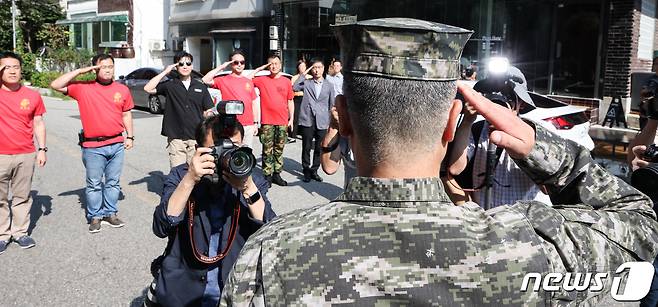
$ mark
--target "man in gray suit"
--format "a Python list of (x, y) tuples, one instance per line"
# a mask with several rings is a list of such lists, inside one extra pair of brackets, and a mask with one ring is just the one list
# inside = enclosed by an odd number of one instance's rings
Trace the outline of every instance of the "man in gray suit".
[[(311, 70), (312, 79), (299, 78), (293, 86), (293, 91), (303, 91), (304, 93), (299, 113), (299, 128), (302, 135), (302, 161), (304, 177), (303, 181), (308, 183), (311, 179), (321, 182), (322, 178), (318, 175), (317, 171), (320, 165), (320, 145), (324, 137), (329, 126), (331, 109), (334, 105), (335, 95), (336, 97), (334, 86), (323, 78), (324, 68), (322, 60), (318, 59), (311, 60), (312, 65)], [(315, 142), (312, 165), (310, 159), (310, 151), (315, 139)]]

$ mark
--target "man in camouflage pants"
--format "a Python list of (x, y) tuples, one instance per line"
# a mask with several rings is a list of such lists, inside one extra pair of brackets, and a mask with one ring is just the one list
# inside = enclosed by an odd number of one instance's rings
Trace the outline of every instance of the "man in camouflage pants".
[(267, 67), (270, 72), (270, 76), (265, 76), (257, 77), (253, 79), (254, 86), (260, 90), (261, 120), (260, 141), (263, 145), (262, 162), (263, 173), (270, 184), (274, 183), (281, 186), (287, 186), (287, 182), (280, 176), (283, 166), (283, 152), (287, 139), (287, 130), (292, 129), (293, 121), (294, 109), (292, 85), (290, 80), (281, 75), (281, 61), (278, 55), (273, 55), (268, 58), (268, 63), (257, 69), (260, 70)]
[[(257, 306), (325, 306), (342, 304), (353, 306), (559, 306), (594, 305), (603, 297), (609, 295), (612, 278), (604, 279), (605, 289), (567, 290), (560, 279), (545, 278), (542, 283), (558, 289), (549, 291), (540, 287), (521, 291), (526, 273), (540, 274), (542, 278), (550, 273), (604, 273), (611, 277), (624, 262), (635, 262), (645, 268), (635, 274), (652, 274), (652, 262), (658, 252), (658, 223), (649, 198), (593, 162), (589, 151), (573, 142), (563, 139), (538, 124), (523, 121), (506, 108), (496, 105), (464, 84), (457, 84), (460, 54), (472, 31), (436, 23), (406, 18), (387, 18), (361, 21), (336, 27), (345, 72), (344, 87), (345, 100), (338, 100), (339, 132), (353, 144), (358, 177), (353, 178), (342, 195), (334, 202), (292, 212), (265, 225), (247, 241), (223, 289), (220, 305)], [(450, 201), (438, 176), (441, 163), (452, 140), (463, 102), (454, 99), (457, 89), (471, 106), (497, 129), (491, 133), (490, 140), (504, 149), (534, 181), (547, 187), (555, 207), (534, 201), (517, 202), (486, 211), (471, 201), (457, 207)]]

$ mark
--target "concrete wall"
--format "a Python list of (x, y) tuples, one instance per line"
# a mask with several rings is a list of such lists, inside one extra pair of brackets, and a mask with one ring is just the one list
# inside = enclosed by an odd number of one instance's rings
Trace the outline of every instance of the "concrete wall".
[(89, 1), (82, 1), (84, 2), (76, 1), (74, 2), (70, 1), (68, 2), (66, 11), (67, 15), (67, 18), (71, 18), (71, 15), (84, 14), (89, 13), (93, 13), (95, 14), (98, 10), (98, 4), (96, 0), (91, 0)]
[(218, 19), (228, 19), (251, 18), (269, 16), (269, 10), (271, 1), (265, 0), (219, 0), (197, 1), (187, 1), (171, 0), (171, 15), (169, 21), (173, 23), (181, 22), (198, 21)]
[(133, 14), (134, 18), (133, 41), (133, 46), (135, 50), (135, 58), (137, 66), (142, 67), (164, 67), (163, 58), (163, 51), (151, 50), (150, 43), (158, 41), (162, 43), (165, 39), (164, 26), (166, 22), (164, 18), (166, 9), (164, 0), (150, 0), (148, 1), (134, 1)]

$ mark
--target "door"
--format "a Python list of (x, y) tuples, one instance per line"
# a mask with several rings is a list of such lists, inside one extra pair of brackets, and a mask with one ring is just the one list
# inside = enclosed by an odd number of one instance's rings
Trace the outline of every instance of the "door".
[(553, 44), (553, 68), (552, 92), (563, 95), (587, 97), (597, 97), (595, 90), (595, 85), (598, 79), (596, 75), (598, 63), (597, 59), (600, 46), (599, 37), (599, 31), (602, 26), (601, 5), (600, 1), (584, 0), (568, 1), (557, 5), (557, 9), (554, 29), (556, 35)]

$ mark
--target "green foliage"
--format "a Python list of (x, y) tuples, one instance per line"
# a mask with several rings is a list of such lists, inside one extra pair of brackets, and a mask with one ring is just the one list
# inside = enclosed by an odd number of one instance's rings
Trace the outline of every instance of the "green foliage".
[(23, 59), (22, 70), (22, 75), (24, 80), (30, 80), (33, 73), (35, 72), (36, 68), (36, 55), (35, 55), (31, 53), (21, 53), (19, 52), (22, 59)]
[(36, 37), (38, 41), (44, 42), (44, 45), (49, 47), (49, 49), (57, 49), (68, 48), (69, 36), (68, 26), (52, 24), (44, 24), (40, 30), (36, 33)]
[(93, 51), (85, 49), (61, 48), (59, 49), (50, 50), (46, 57), (43, 60), (43, 68), (46, 70), (62, 71), (62, 72), (91, 65), (91, 59), (94, 55)]
[(52, 71), (46, 71), (42, 72), (36, 72), (32, 73), (31, 80), (30, 78), (32, 86), (42, 88), (49, 88), (51, 82), (61, 75), (61, 73), (60, 72)]
[[(23, 37), (17, 37), (17, 51), (36, 52), (37, 49), (45, 45), (51, 46), (50, 38), (36, 35), (43, 31), (44, 27), (49, 27), (44, 25), (53, 24), (60, 19), (64, 19), (65, 15), (59, 5), (58, 0), (16, 0), (16, 5), (21, 14), (17, 18), (17, 31)], [(11, 0), (0, 0), (0, 33), (0, 49), (7, 50), (12, 50), (12, 33)]]
[[(42, 88), (49, 88), (51, 82), (63, 74), (57, 71), (45, 71), (43, 72), (35, 72), (32, 74), (31, 81), (32, 86)], [(75, 80), (84, 81), (89, 81), (97, 79), (95, 73), (91, 72), (86, 74), (78, 76)]]

